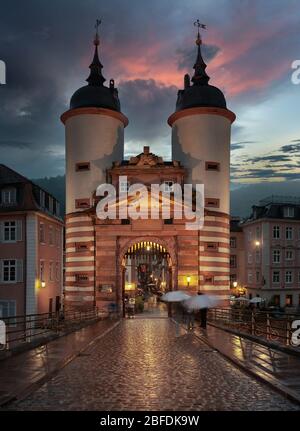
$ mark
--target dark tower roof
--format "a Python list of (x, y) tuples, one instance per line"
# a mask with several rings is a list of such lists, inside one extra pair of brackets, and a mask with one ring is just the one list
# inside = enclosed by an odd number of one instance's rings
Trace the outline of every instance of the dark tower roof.
[(184, 76), (184, 89), (178, 91), (178, 96), (176, 106), (176, 111), (180, 111), (184, 109), (196, 107), (209, 107), (226, 108), (226, 101), (222, 91), (215, 87), (208, 84), (210, 78), (205, 71), (207, 66), (203, 59), (201, 49), (202, 42), (199, 31), (199, 27), (205, 28), (205, 26), (199, 23), (199, 20), (194, 24), (198, 26), (198, 30), (196, 42), (197, 48), (197, 56), (196, 61), (193, 67), (195, 71), (191, 80), (193, 83), (191, 86), (189, 74)]
[(98, 52), (98, 47), (100, 43), (98, 32), (98, 27), (101, 22), (97, 20), (96, 28), (97, 28), (96, 34), (94, 40), (94, 45), (95, 47), (93, 60), (89, 67), (90, 71), (89, 77), (86, 80), (89, 84), (78, 89), (71, 98), (70, 105), (70, 109), (89, 107), (97, 107), (109, 109), (120, 112), (120, 102), (118, 96), (118, 91), (114, 86), (114, 80), (111, 79), (109, 87), (104, 86), (105, 79), (102, 74), (103, 65), (100, 63)]

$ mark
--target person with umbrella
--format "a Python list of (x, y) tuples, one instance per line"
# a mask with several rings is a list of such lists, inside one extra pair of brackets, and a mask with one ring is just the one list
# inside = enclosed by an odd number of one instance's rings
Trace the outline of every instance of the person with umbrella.
[[(191, 298), (190, 295), (183, 291), (177, 290), (179, 291), (170, 291), (163, 295), (161, 298), (162, 301), (170, 303), (180, 303), (183, 301), (185, 301)], [(175, 321), (176, 327), (176, 337), (179, 337), (179, 327), (178, 316)]]
[(200, 323), (201, 328), (206, 329), (207, 323), (207, 312), (208, 308), (212, 308), (216, 307), (219, 302), (218, 298), (214, 296), (205, 294), (199, 291), (197, 294), (193, 296), (186, 300), (185, 300), (184, 304), (187, 309), (188, 310), (197, 311), (195, 310), (200, 310), (200, 311), (201, 325)]
[(193, 310), (189, 309), (187, 309), (186, 312), (186, 316), (187, 330), (194, 330), (195, 315)]
[[(205, 307), (200, 309), (200, 327), (204, 329), (206, 329), (207, 325), (207, 314), (208, 308)], [(199, 291), (198, 290), (197, 295), (203, 295), (203, 293)]]

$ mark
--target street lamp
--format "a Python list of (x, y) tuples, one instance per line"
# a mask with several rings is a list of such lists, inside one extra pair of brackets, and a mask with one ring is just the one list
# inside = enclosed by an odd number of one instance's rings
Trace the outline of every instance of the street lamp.
[(243, 287), (239, 287), (238, 291), (241, 296), (245, 295), (246, 291), (247, 290)]
[(255, 246), (258, 247), (260, 246), (260, 241), (256, 240), (255, 242)]
[(187, 276), (187, 287), (189, 287), (191, 281), (191, 277), (189, 276)]
[(238, 284), (237, 281), (234, 281), (233, 283), (233, 287), (236, 288), (237, 288)]

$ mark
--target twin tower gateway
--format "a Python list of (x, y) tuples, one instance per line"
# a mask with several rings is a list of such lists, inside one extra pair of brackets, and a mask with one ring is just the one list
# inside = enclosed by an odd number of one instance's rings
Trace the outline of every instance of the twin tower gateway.
[[(69, 109), (61, 117), (66, 133), (66, 249), (65, 308), (85, 309), (96, 305), (103, 310), (113, 306), (121, 314), (124, 308), (124, 298), (132, 290), (149, 289), (150, 285), (163, 290), (186, 289), (193, 292), (200, 291), (228, 297), (230, 284), (229, 275), (229, 243), (230, 237), (229, 220), (230, 150), (231, 125), (235, 119), (234, 113), (227, 109), (223, 93), (217, 88), (210, 85), (201, 51), (201, 40), (198, 27), (197, 44), (197, 55), (193, 76), (185, 75), (183, 89), (178, 91), (176, 110), (167, 120), (172, 130), (172, 161), (164, 161), (161, 157), (150, 152), (149, 147), (144, 147), (144, 151), (128, 160), (124, 160), (124, 129), (128, 123), (127, 117), (122, 113), (117, 89), (112, 79), (106, 87), (98, 54), (99, 37), (97, 32), (94, 42), (95, 49), (87, 85), (77, 90), (72, 96)], [(99, 198), (96, 194), (97, 187), (103, 183), (110, 183), (118, 190), (126, 190), (130, 184), (141, 183), (149, 187), (153, 184), (162, 184), (172, 193), (172, 184), (204, 184), (204, 224), (202, 230), (187, 230), (183, 219), (172, 218), (146, 219), (119, 218), (102, 220), (97, 217), (96, 208)], [(123, 177), (127, 177), (127, 183), (121, 183)]]

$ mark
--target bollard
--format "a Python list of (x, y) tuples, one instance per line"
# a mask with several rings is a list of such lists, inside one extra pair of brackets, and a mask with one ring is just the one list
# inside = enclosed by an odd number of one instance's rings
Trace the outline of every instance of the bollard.
[(287, 319), (286, 324), (286, 345), (289, 345), (290, 343), (290, 334), (291, 330), (290, 328), (289, 319)]
[(267, 313), (267, 340), (271, 339), (270, 338), (270, 320), (269, 313)]
[(252, 310), (251, 317), (251, 334), (254, 335), (255, 331), (255, 320), (254, 313)]

